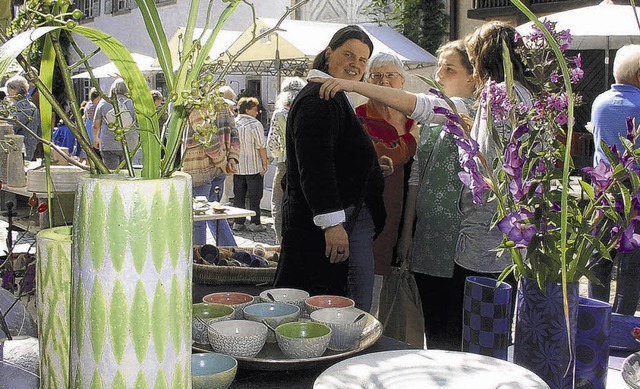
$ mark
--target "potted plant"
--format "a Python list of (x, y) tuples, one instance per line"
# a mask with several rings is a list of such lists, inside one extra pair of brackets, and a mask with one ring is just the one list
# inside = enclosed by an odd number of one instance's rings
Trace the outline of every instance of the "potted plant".
[[(154, 0), (136, 0), (146, 28), (167, 82), (171, 108), (164, 135), (158, 125), (158, 118), (165, 113), (166, 107), (156, 110), (147, 82), (127, 48), (111, 35), (77, 24), (83, 13), (72, 8), (68, 0), (29, 0), (14, 20), (0, 49), (0, 74), (4, 74), (14, 59), (19, 62), (27, 79), (35, 84), (39, 92), (44, 144), (49, 145), (52, 111), (67, 125), (88, 155), (90, 175), (82, 178), (78, 186), (74, 218), (70, 301), (66, 305), (71, 317), (71, 341), (68, 350), (59, 350), (61, 355), (70, 354), (68, 361), (63, 357), (43, 374), (42, 380), (51, 385), (82, 387), (97, 386), (113, 387), (154, 386), (191, 387), (191, 324), (192, 208), (191, 181), (189, 176), (178, 172), (180, 166), (176, 159), (191, 110), (207, 106), (220, 109), (227, 105), (216, 93), (228, 68), (216, 76), (205, 71), (208, 55), (218, 33), (241, 1), (231, 0), (213, 25), (211, 35), (202, 43), (193, 35), (201, 1), (191, 1), (180, 62), (173, 64), (166, 37)], [(88, 61), (92, 55), (83, 53), (74, 43), (75, 36), (81, 36), (91, 41), (114, 62), (126, 84), (137, 115), (137, 129), (128, 128), (123, 124), (117, 103), (113, 101), (116, 120), (111, 126), (127, 157), (124, 169), (128, 175), (113, 175), (92, 149), (84, 126), (70, 76), (74, 68), (83, 66), (92, 74)], [(54, 66), (60, 67), (71, 115), (67, 114), (52, 92)], [(250, 43), (232, 57), (232, 61), (252, 43), (273, 32), (288, 15), (307, 1), (303, 1), (286, 11), (274, 28), (255, 34)], [(23, 53), (41, 43), (42, 61), (37, 71)], [(79, 61), (68, 65), (60, 41), (63, 36), (69, 39)], [(142, 148), (142, 172), (135, 173), (130, 160), (138, 148)], [(49, 335), (66, 326), (63, 316), (41, 332)], [(130, 131), (139, 131), (140, 145), (127, 144), (125, 136)], [(204, 143), (210, 140), (215, 128), (207, 128), (199, 136)]]
[(461, 179), (473, 194), (474, 202), (482, 203), (487, 193), (496, 210), (492, 225), (503, 233), (502, 243), (496, 249), (497, 255), (509, 252), (514, 262), (500, 275), (502, 280), (512, 273), (519, 279), (516, 325), (514, 361), (536, 372), (553, 388), (572, 387), (575, 352), (576, 319), (578, 304), (578, 280), (584, 276), (598, 283), (589, 270), (588, 261), (594, 251), (609, 259), (612, 248), (622, 252), (635, 249), (639, 244), (635, 230), (639, 211), (640, 179), (635, 168), (637, 160), (634, 144), (639, 135), (635, 123), (628, 123), (628, 135), (624, 140), (625, 150), (606, 150), (610, 165), (603, 162), (594, 168), (586, 168), (582, 170), (591, 180), (591, 184), (569, 179), (573, 164), (569, 146), (573, 135), (575, 95), (571, 85), (580, 80), (583, 75), (580, 56), (565, 58), (564, 53), (571, 39), (569, 31), (554, 31), (554, 24), (541, 22), (518, 0), (511, 0), (536, 26), (532, 35), (518, 38), (523, 40), (519, 54), (532, 74), (529, 81), (538, 86), (531, 105), (521, 104), (516, 98), (509, 54), (503, 43), (504, 82), (488, 81), (481, 93), (479, 103), (493, 120), (488, 120), (495, 150), (496, 159), (488, 160), (478, 149), (478, 143), (468, 135), (468, 125), (456, 115), (445, 109), (440, 110), (450, 118), (444, 129), (452, 134), (460, 147), (462, 168)]

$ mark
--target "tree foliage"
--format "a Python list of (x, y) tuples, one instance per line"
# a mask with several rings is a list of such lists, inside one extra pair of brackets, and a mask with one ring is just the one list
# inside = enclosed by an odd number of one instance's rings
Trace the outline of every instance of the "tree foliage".
[(365, 9), (366, 15), (376, 22), (389, 24), (393, 26), (405, 36), (429, 52), (434, 53), (443, 42), (447, 34), (448, 20), (445, 10), (445, 3), (440, 0), (371, 0), (371, 2)]

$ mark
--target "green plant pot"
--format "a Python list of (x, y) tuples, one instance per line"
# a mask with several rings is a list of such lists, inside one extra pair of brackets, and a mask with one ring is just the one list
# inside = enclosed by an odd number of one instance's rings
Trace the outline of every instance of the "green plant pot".
[(133, 179), (118, 175), (86, 176), (79, 180), (74, 218), (72, 287), (71, 360), (71, 381), (74, 388), (156, 388), (160, 387), (191, 388), (191, 325), (192, 307), (191, 284), (192, 252), (192, 194), (190, 176), (183, 174), (177, 174), (167, 179)]
[(40, 370), (41, 388), (65, 388), (69, 386), (70, 310), (71, 276), (71, 257), (72, 235), (71, 227), (57, 227), (40, 231), (36, 237), (37, 246), (36, 281), (36, 304), (37, 308), (40, 357)]

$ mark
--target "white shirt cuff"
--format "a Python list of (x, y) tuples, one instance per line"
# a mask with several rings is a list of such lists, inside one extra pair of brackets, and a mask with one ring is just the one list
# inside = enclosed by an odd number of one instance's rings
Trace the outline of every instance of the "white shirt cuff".
[(346, 218), (344, 210), (339, 210), (341, 211), (337, 211), (318, 215), (313, 218), (314, 224), (322, 228), (326, 228), (345, 222)]

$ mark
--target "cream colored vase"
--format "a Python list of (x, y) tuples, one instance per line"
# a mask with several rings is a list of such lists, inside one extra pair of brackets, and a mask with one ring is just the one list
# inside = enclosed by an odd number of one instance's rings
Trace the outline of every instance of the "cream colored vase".
[(69, 382), (70, 309), (71, 275), (71, 248), (72, 244), (71, 227), (57, 227), (40, 231), (36, 236), (37, 246), (36, 285), (36, 302), (37, 308), (40, 357), (40, 388), (46, 389), (53, 388), (69, 388)]
[(191, 178), (184, 174), (177, 174), (171, 178), (154, 180), (132, 179), (116, 175), (81, 177), (78, 186), (74, 219), (72, 281), (71, 361), (70, 366), (72, 388), (191, 388), (191, 325), (192, 203)]

